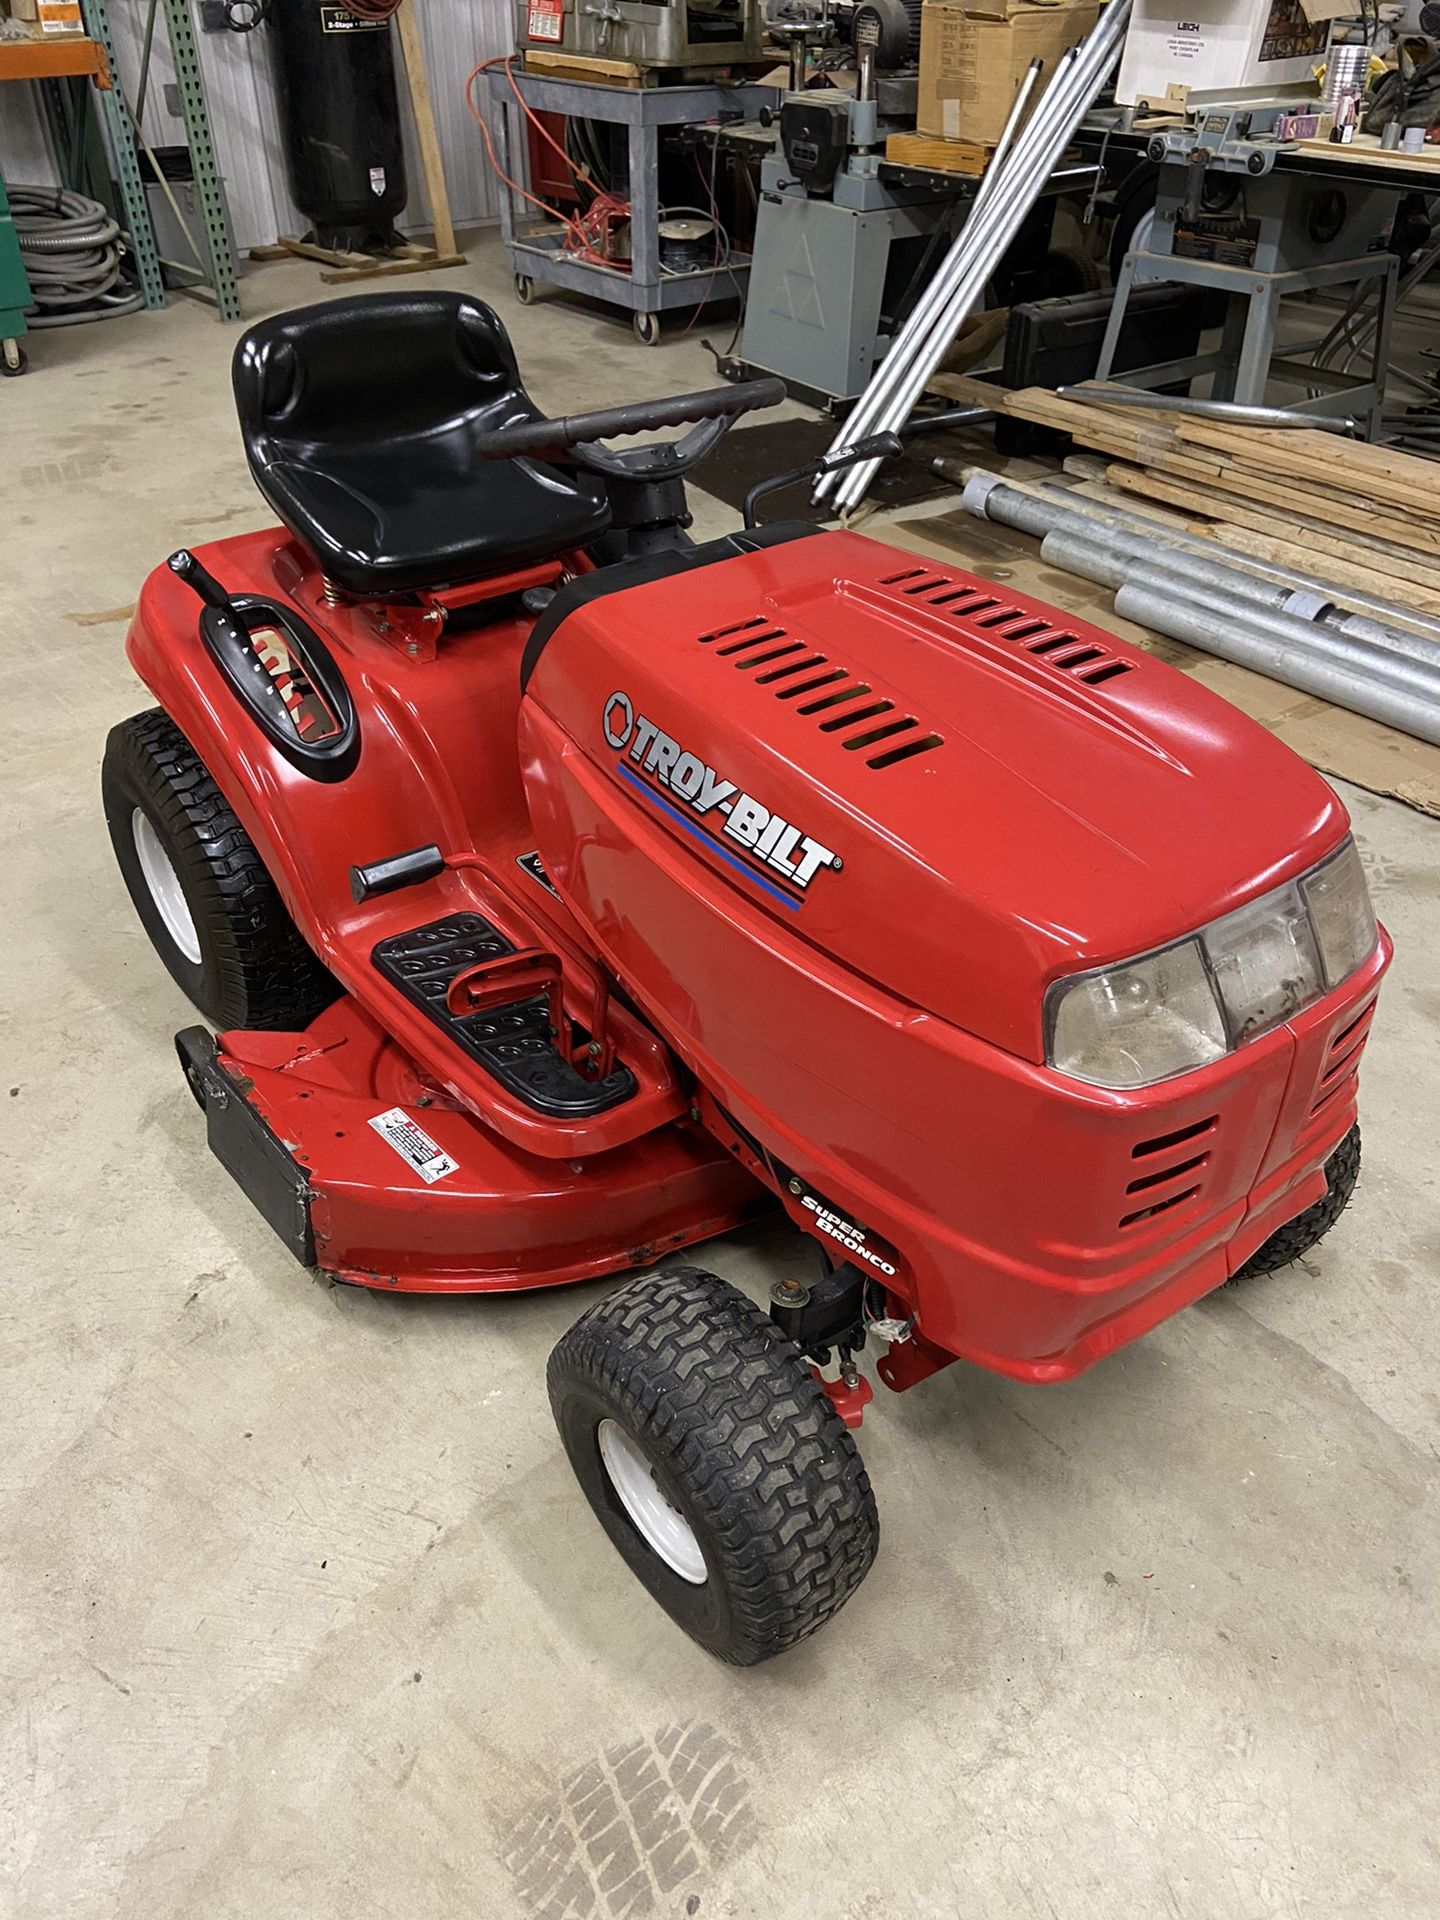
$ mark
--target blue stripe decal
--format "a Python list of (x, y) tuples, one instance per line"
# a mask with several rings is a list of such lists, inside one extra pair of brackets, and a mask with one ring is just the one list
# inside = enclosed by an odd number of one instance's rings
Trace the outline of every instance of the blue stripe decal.
[(757, 874), (751, 866), (723, 846), (693, 818), (689, 818), (621, 763), (617, 763), (617, 770), (633, 787), (706, 845), (712, 852), (738, 870), (745, 878), (791, 910), (798, 911), (803, 902), (790, 896)]

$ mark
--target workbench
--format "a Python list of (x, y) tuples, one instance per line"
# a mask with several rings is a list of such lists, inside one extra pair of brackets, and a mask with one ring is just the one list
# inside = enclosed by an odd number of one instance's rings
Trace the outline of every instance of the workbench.
[(661, 312), (700, 306), (719, 281), (726, 291), (744, 295), (750, 256), (732, 250), (724, 265), (683, 272), (663, 271), (660, 263), (658, 169), (659, 136), (667, 128), (718, 121), (722, 114), (751, 119), (780, 100), (778, 90), (767, 86), (706, 83), (632, 89), (517, 70), (494, 69), (487, 76), (501, 166), (511, 179), (530, 189), (525, 117), (511, 84), (529, 109), (626, 128), (629, 165), (630, 258), (628, 267), (579, 258), (565, 247), (566, 233), (559, 221), (538, 225), (529, 202), (500, 180), (500, 229), (519, 298), (528, 300), (537, 281), (595, 297), (630, 311), (636, 336), (647, 345), (659, 341)]

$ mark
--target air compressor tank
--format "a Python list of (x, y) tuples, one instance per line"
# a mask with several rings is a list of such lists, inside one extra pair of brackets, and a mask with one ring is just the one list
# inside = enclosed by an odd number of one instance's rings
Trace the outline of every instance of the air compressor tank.
[(328, 0), (285, 0), (269, 12), (278, 101), (292, 199), (312, 225), (314, 243), (332, 249), (358, 249), (396, 243), (394, 221), (406, 205), (407, 189), (390, 22), (371, 22)]

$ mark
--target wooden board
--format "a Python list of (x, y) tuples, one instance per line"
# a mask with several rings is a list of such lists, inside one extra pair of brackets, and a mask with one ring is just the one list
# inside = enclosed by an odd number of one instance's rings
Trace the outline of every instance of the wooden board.
[(1333, 162), (1342, 167), (1360, 164), (1394, 167), (1398, 173), (1440, 174), (1440, 146), (1426, 146), (1420, 154), (1407, 154), (1400, 150), (1386, 151), (1381, 148), (1378, 136), (1357, 135), (1351, 144), (1344, 145), (1325, 140), (1305, 140), (1294, 144), (1298, 150), (1313, 158)]
[(954, 173), (968, 177), (980, 177), (984, 172), (993, 148), (973, 143), (907, 133), (894, 133), (886, 136), (885, 159), (895, 164), (934, 171)]
[(456, 245), (439, 142), (416, 14), (416, 0), (403, 0), (395, 16), (410, 95), (437, 253), (444, 258), (456, 257)]
[(631, 62), (530, 48), (525, 51), (524, 70), (555, 76), (633, 89), (647, 85), (647, 70)]

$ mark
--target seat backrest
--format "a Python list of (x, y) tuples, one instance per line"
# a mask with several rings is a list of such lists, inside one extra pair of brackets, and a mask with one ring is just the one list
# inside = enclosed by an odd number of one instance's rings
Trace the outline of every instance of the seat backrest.
[(243, 442), (253, 471), (304, 449), (362, 443), (381, 449), (467, 421), (477, 428), (536, 416), (521, 384), (511, 343), (497, 315), (478, 299), (451, 291), (377, 293), (322, 303), (276, 316), (250, 327), (237, 346), (231, 373)]

